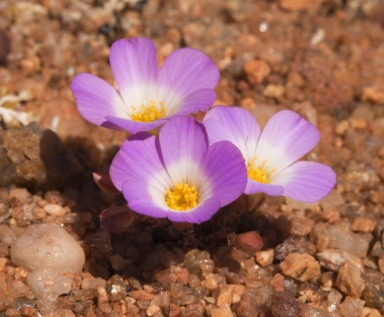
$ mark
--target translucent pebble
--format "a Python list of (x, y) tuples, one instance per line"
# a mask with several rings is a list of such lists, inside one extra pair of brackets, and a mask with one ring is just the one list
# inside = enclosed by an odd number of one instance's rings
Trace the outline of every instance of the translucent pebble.
[(205, 274), (204, 275), (205, 280), (203, 280), (201, 284), (202, 284), (203, 287), (208, 289), (209, 290), (214, 290), (219, 286), (226, 285), (226, 282), (225, 277), (219, 274), (209, 273)]
[(214, 263), (210, 256), (208, 252), (195, 249), (193, 249), (186, 254), (184, 260), (184, 264), (188, 269), (191, 273), (199, 274), (200, 273), (208, 273), (213, 272), (214, 267)]
[(203, 303), (201, 301), (199, 302), (195, 302), (188, 305), (185, 308), (182, 312), (181, 316), (184, 317), (188, 317), (203, 316), (205, 308)]
[(13, 280), (12, 282), (8, 283), (7, 284), (8, 290), (8, 294), (12, 297), (18, 298), (19, 297), (26, 296), (29, 291), (29, 288), (22, 281), (18, 280)]
[(15, 241), (16, 237), (16, 236), (14, 232), (8, 224), (0, 224), (0, 242), (8, 246), (12, 244)]
[(44, 268), (52, 268), (58, 271), (67, 271), (73, 273), (77, 272), (81, 270), (85, 261), (85, 256), (83, 250), (75, 239), (66, 232), (64, 228), (52, 223), (32, 225), (18, 238), (16, 239), (11, 247), (11, 261), (19, 267), (23, 267), (31, 271)]
[(110, 243), (109, 233), (105, 231), (99, 231), (95, 233), (87, 236), (85, 240), (85, 241), (90, 247), (92, 252), (96, 254), (104, 253), (112, 250), (111, 241)]
[(100, 278), (95, 278), (91, 277), (89, 278), (84, 278), (81, 285), (82, 289), (92, 289), (96, 288), (100, 286), (105, 287), (106, 283), (106, 282), (104, 279)]
[(110, 261), (112, 268), (116, 271), (120, 271), (124, 269), (125, 265), (125, 260), (120, 254), (116, 254), (111, 256), (107, 259)]
[(328, 306), (327, 308), (329, 312), (333, 312), (337, 310), (340, 304), (341, 298), (342, 300), (342, 295), (337, 291), (335, 289), (331, 289), (327, 297), (328, 301)]
[(364, 301), (360, 299), (347, 296), (343, 302), (340, 306), (339, 311), (342, 316), (349, 317), (357, 317), (362, 316), (364, 306), (365, 302)]
[(234, 316), (229, 304), (228, 304), (221, 305), (223, 306), (213, 308), (211, 312), (212, 317), (232, 317)]
[(40, 299), (43, 298), (53, 301), (61, 294), (67, 294), (71, 289), (71, 280), (69, 277), (62, 275), (54, 269), (46, 268), (47, 269), (36, 270), (28, 275), (26, 281), (29, 287), (33, 292), (36, 298)]
[(80, 219), (80, 217), (78, 213), (69, 213), (65, 215), (64, 215), (62, 219), (62, 222), (66, 224), (72, 224), (78, 222)]
[(128, 282), (129, 280), (129, 284), (134, 288), (137, 289), (141, 289), (142, 287), (139, 280), (133, 277), (129, 277)]
[(28, 202), (31, 198), (31, 195), (26, 189), (22, 188), (13, 188), (15, 189), (11, 189), (9, 193), (9, 198), (10, 200), (13, 199), (17, 201), (19, 203), (24, 203)]
[(327, 224), (321, 223), (317, 223), (314, 227), (311, 233), (311, 236), (317, 246), (318, 250), (322, 251), (326, 249), (337, 249), (345, 251), (355, 255), (359, 257), (365, 257), (368, 251), (370, 243), (370, 235), (365, 236), (361, 234), (356, 234), (346, 230), (344, 228), (336, 226), (331, 226)]
[(240, 300), (245, 291), (245, 286), (241, 285), (232, 284), (222, 287), (221, 289), (217, 299), (217, 306), (220, 306), (224, 304), (229, 304), (238, 303)]
[(173, 283), (172, 285), (171, 283), (170, 294), (172, 298), (180, 298), (183, 292), (183, 288), (184, 288), (182, 284), (178, 283)]
[(284, 292), (276, 292), (273, 297), (272, 307), (271, 308), (273, 316), (278, 317), (314, 317), (312, 316), (321, 317), (332, 317), (328, 313), (324, 311), (307, 304), (303, 303), (298, 300), (294, 298), (289, 294)]
[(77, 301), (84, 301), (93, 299), (96, 295), (96, 293), (95, 289), (79, 289), (74, 295), (74, 299)]
[(199, 287), (192, 289), (188, 287), (184, 287), (183, 289), (183, 293), (181, 295), (180, 300), (180, 304), (183, 305), (187, 305), (195, 302), (200, 299), (204, 298), (207, 294), (207, 291)]
[(350, 296), (360, 298), (361, 294), (365, 287), (365, 282), (363, 278), (363, 275), (359, 268), (349, 261), (345, 261), (340, 267), (336, 281), (336, 284), (341, 291)]
[(159, 294), (155, 295), (153, 302), (157, 305), (162, 307), (166, 307), (170, 305), (171, 301), (170, 291), (161, 291)]
[(106, 285), (106, 290), (110, 297), (111, 301), (116, 301), (122, 299), (126, 297), (126, 289), (123, 278), (118, 275), (113, 275), (108, 281)]
[(190, 274), (192, 275), (189, 275), (189, 278), (188, 283), (191, 288), (195, 288), (200, 286), (200, 280), (198, 276), (194, 274)]
[(194, 291), (189, 288), (186, 288), (185, 286), (184, 291), (181, 295), (180, 300), (180, 304), (183, 305), (187, 305), (192, 303), (196, 301), (198, 298), (197, 293), (196, 295)]

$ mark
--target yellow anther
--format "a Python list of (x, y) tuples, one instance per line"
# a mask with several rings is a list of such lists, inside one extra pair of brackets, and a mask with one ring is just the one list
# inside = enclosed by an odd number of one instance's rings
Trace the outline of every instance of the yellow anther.
[(159, 102), (160, 107), (156, 107), (156, 102), (151, 100), (147, 106), (142, 104), (138, 109), (135, 107), (131, 107), (132, 110), (131, 117), (133, 121), (142, 122), (152, 122), (158, 119), (165, 117), (166, 113), (166, 108), (164, 104), (164, 102)]
[(267, 160), (264, 160), (260, 165), (256, 164), (257, 157), (255, 156), (248, 161), (247, 165), (248, 177), (255, 181), (262, 183), (268, 184), (270, 180), (271, 175), (275, 172), (276, 169), (274, 168), (270, 170), (269, 170), (264, 166), (267, 164)]
[(191, 186), (185, 183), (180, 183), (175, 185), (173, 189), (169, 189), (166, 191), (166, 195), (165, 199), (168, 206), (172, 209), (182, 211), (188, 210), (195, 207), (198, 201), (198, 192), (195, 186)]

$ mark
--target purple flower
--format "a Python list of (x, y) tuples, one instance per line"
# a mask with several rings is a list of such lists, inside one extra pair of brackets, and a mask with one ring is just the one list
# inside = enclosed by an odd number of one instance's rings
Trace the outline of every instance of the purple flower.
[(320, 136), (318, 129), (294, 112), (287, 110), (282, 110), (272, 116), (261, 133), (259, 125), (251, 114), (246, 110), (236, 107), (217, 106), (206, 114), (204, 121), (211, 145), (224, 140), (232, 142), (240, 149), (246, 162), (248, 173), (248, 180), (244, 194), (265, 193), (271, 196), (281, 195), (308, 203), (313, 203), (325, 197), (333, 188), (336, 182), (336, 175), (330, 167), (316, 162), (308, 161), (296, 161), (309, 152), (318, 143)]
[(228, 141), (218, 142), (209, 147), (206, 131), (203, 125), (191, 117), (184, 116), (171, 119), (161, 129), (158, 138), (146, 132), (141, 132), (128, 138), (123, 144), (112, 162), (110, 170), (111, 179), (117, 189), (121, 190), (130, 208), (139, 213), (156, 218), (166, 218), (175, 222), (201, 223), (211, 218), (213, 214), (217, 212), (220, 207), (228, 204), (237, 198), (243, 193), (247, 180), (247, 172), (243, 157), (238, 149)]
[(95, 124), (109, 128), (126, 130), (132, 133), (151, 130), (165, 123), (170, 117), (191, 114), (200, 110), (205, 111), (211, 106), (217, 95), (213, 90), (219, 79), (219, 72), (213, 61), (199, 50), (188, 48), (177, 49), (166, 59), (159, 70), (155, 46), (151, 40), (144, 38), (129, 39), (118, 39), (111, 47), (110, 54), (110, 64), (118, 87), (118, 91), (104, 80), (89, 73), (80, 73), (73, 80), (70, 87), (75, 97), (78, 109), (82, 116), (87, 120)]

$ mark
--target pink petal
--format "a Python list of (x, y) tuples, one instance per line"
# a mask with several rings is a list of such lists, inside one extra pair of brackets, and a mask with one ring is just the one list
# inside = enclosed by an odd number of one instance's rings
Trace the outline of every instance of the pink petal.
[(123, 130), (128, 131), (133, 134), (136, 133), (144, 131), (149, 131), (165, 123), (167, 119), (161, 119), (151, 122), (139, 122), (124, 118), (117, 117), (108, 115), (106, 118), (107, 122)]
[(171, 87), (176, 91), (180, 92), (184, 97), (197, 90), (210, 88), (213, 89), (218, 83), (220, 76), (219, 70), (213, 61), (209, 57), (199, 50), (188, 48), (183, 48), (177, 50), (170, 54), (161, 67), (159, 73), (159, 84), (160, 84), (166, 87)]
[(179, 116), (182, 115), (189, 115), (195, 113), (199, 111), (207, 111), (210, 106), (212, 105), (216, 98), (216, 94), (214, 90), (210, 89), (201, 89), (191, 93), (183, 99), (180, 103), (179, 109), (174, 106), (168, 109), (171, 114)]
[(173, 183), (165, 170), (162, 162), (160, 158), (160, 151), (156, 137), (148, 133), (143, 132), (132, 136), (125, 141), (113, 160), (110, 169), (111, 178), (115, 186), (123, 192), (124, 197), (127, 201), (130, 208), (138, 213), (157, 218), (166, 218), (166, 211), (165, 194), (167, 189), (171, 187)]
[(334, 187), (336, 183), (336, 174), (330, 167), (316, 162), (304, 161), (300, 161), (295, 163), (277, 175), (272, 180), (273, 184), (284, 186), (284, 191), (282, 195), (291, 198), (308, 203), (313, 203), (320, 200), (330, 193), (330, 192)]
[(164, 170), (162, 163), (159, 158), (159, 154), (157, 150), (156, 139), (153, 135), (143, 132), (129, 137), (122, 145), (112, 162), (110, 169), (110, 176), (112, 181), (116, 188), (122, 191), (123, 185), (127, 180), (132, 179), (136, 180), (143, 179), (147, 182), (152, 178), (154, 173)]
[(104, 80), (89, 73), (80, 73), (72, 80), (70, 88), (72, 91), (76, 100), (78, 110), (85, 119), (95, 124), (113, 128), (113, 125), (107, 122), (106, 117), (111, 115), (114, 116), (119, 116), (123, 114), (125, 110), (125, 106), (120, 96), (114, 88)]
[(123, 189), (124, 196), (127, 201), (130, 208), (138, 213), (148, 216), (156, 218), (166, 218), (166, 212), (168, 209), (165, 204), (165, 189), (164, 192), (164, 197), (163, 206), (161, 206), (157, 200), (155, 200), (152, 194), (149, 190), (149, 185), (148, 178), (141, 178), (133, 177), (124, 182)]
[(244, 191), (247, 181), (247, 172), (244, 159), (238, 149), (231, 143), (227, 141), (222, 141), (214, 144), (209, 148), (206, 164), (207, 179), (211, 182), (213, 189), (213, 193), (220, 201), (222, 207), (230, 203), (239, 197)]
[[(198, 172), (196, 169), (204, 163), (208, 149), (208, 142), (204, 127), (193, 118), (184, 116), (174, 118), (165, 124), (160, 131), (159, 136), (159, 141), (165, 165), (170, 174), (171, 177), (178, 176), (173, 174), (175, 173), (183, 173), (183, 181), (187, 183), (194, 180)], [(180, 166), (172, 173), (170, 169), (173, 166)]]
[(266, 184), (258, 182), (257, 182), (249, 178), (248, 179), (247, 184), (244, 193), (248, 195), (259, 193), (263, 193), (268, 195), (269, 196), (277, 196), (282, 195), (284, 190), (282, 186), (273, 184)]
[(204, 119), (204, 124), (207, 130), (210, 144), (220, 141), (226, 140), (231, 142), (239, 148), (245, 159), (248, 159), (254, 155), (256, 148), (258, 139), (260, 135), (260, 128), (257, 122), (250, 112), (239, 107), (216, 106), (207, 113)]
[(138, 100), (141, 100), (142, 88), (139, 91), (139, 87), (151, 86), (157, 82), (158, 66), (155, 46), (151, 40), (146, 38), (134, 38), (129, 40), (125, 39), (121, 39), (114, 42), (111, 47), (109, 59), (114, 76), (120, 92), (124, 100), (129, 105), (132, 97), (132, 90), (137, 89), (136, 96)]
[(316, 145), (319, 140), (320, 136), (318, 129), (295, 112), (287, 110), (281, 110), (270, 118), (262, 132), (257, 146), (256, 153), (257, 159), (261, 162), (266, 161), (265, 167), (272, 169), (277, 173), (287, 167), (307, 153)]

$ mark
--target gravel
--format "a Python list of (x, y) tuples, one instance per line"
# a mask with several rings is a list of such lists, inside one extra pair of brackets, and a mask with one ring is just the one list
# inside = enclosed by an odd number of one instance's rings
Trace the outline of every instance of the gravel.
[[(384, 111), (384, 5), (380, 0), (355, 1), (319, 0), (238, 1), (234, 0), (106, 1), (23, 1), (3, 0), (0, 7), (0, 316), (129, 316), (179, 317), (196, 316), (231, 317), (355, 316), (376, 317), (384, 314)], [(114, 192), (105, 176), (112, 158), (127, 135), (123, 132), (104, 129), (85, 122), (77, 111), (69, 86), (72, 77), (83, 70), (113, 82), (108, 60), (110, 44), (120, 37), (147, 36), (155, 41), (161, 62), (175, 49), (185, 46), (201, 49), (216, 62), (221, 72), (215, 104), (238, 105), (250, 111), (262, 126), (272, 114), (284, 108), (296, 111), (318, 127), (321, 133), (320, 143), (306, 158), (320, 161), (334, 168), (338, 177), (337, 185), (330, 195), (318, 203), (310, 205), (279, 197), (244, 196), (222, 210), (211, 220), (203, 224), (192, 226), (139, 216), (127, 210), (124, 200)], [(47, 230), (62, 249), (55, 249), (45, 239)], [(102, 192), (95, 182), (105, 189), (109, 194)], [(26, 242), (20, 243), (32, 232)]]

